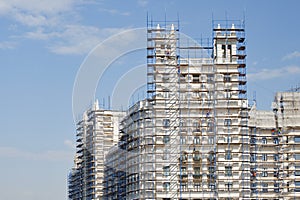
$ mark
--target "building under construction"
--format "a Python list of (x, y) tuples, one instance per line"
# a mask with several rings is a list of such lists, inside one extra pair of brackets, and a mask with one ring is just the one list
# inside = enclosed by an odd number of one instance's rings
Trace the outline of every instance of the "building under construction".
[(110, 148), (118, 142), (119, 128), (119, 124), (125, 113), (123, 112), (100, 109), (98, 101), (96, 101), (92, 107), (84, 113), (82, 119), (77, 123), (76, 138), (76, 153), (74, 161), (74, 166), (69, 173), (68, 182), (68, 198), (74, 200), (102, 199), (103, 193), (104, 162), (104, 157)]
[[(180, 199), (295, 199), (300, 198), (300, 145), (300, 116), (300, 91), (285, 92), (276, 94), (272, 111), (258, 111), (255, 105), (249, 106), (247, 98), (245, 29), (244, 22), (234, 20), (212, 21), (212, 39), (196, 41), (179, 32), (179, 21), (154, 21), (148, 18), (147, 29), (147, 98), (136, 103), (126, 111), (126, 115), (119, 113), (120, 124), (116, 125), (120, 132), (114, 134), (118, 141), (106, 143), (106, 148), (96, 162), (99, 170), (92, 171), (99, 181), (89, 185), (89, 179), (76, 179), (76, 175), (87, 177), (86, 173), (93, 168), (84, 161), (80, 145), (88, 145), (87, 141), (78, 140), (77, 166), (71, 175), (72, 194), (80, 188), (79, 198), (69, 195), (70, 199), (159, 199), (163, 200)], [(86, 191), (99, 192), (96, 196), (88, 196)], [(94, 140), (94, 145), (103, 144), (98, 140)], [(93, 159), (100, 154), (95, 150)], [(80, 130), (86, 126), (80, 125)], [(78, 180), (82, 186), (77, 185)], [(100, 125), (105, 122), (100, 120)]]
[(278, 92), (275, 96), (273, 104), (273, 111), (261, 111), (257, 110), (255, 105), (252, 107), (249, 113), (250, 118), (249, 122), (250, 136), (250, 159), (251, 167), (250, 171), (251, 177), (251, 197), (259, 199), (300, 199), (300, 110), (300, 93), (298, 89), (287, 92)]
[[(248, 104), (246, 96), (245, 29), (242, 21), (213, 21), (213, 40), (203, 45), (202, 43), (180, 35), (178, 23), (174, 22), (161, 23), (148, 20), (147, 88), (148, 98), (131, 107), (121, 125), (121, 136), (122, 149), (126, 151), (126, 165), (116, 170), (125, 177), (123, 188), (114, 187), (119, 177), (106, 176), (105, 181), (105, 199), (115, 199), (114, 194), (119, 189), (124, 192), (120, 198), (129, 199), (229, 199), (250, 198), (250, 159), (248, 117)], [(112, 175), (111, 170), (116, 169), (111, 161), (112, 153), (106, 157), (108, 166), (106, 167), (107, 173)], [(115, 157), (114, 161), (120, 158)]]

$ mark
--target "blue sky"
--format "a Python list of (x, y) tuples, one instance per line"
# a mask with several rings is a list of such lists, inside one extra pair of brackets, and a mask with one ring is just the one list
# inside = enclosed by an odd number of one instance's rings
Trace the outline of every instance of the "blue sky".
[[(255, 91), (258, 107), (262, 109), (269, 109), (275, 92), (289, 89), (293, 86), (300, 85), (300, 39), (299, 12), (300, 2), (296, 0), (282, 1), (247, 1), (243, 0), (221, 1), (164, 1), (132, 0), (128, 1), (86, 0), (0, 0), (0, 52), (1, 58), (0, 89), (1, 93), (0, 116), (1, 137), (0, 144), (0, 189), (1, 199), (48, 200), (61, 200), (66, 199), (66, 175), (73, 162), (75, 133), (72, 109), (72, 93), (77, 73), (85, 58), (89, 58), (89, 52), (99, 43), (112, 35), (129, 29), (145, 27), (147, 11), (157, 20), (164, 20), (165, 12), (169, 20), (176, 20), (179, 12), (180, 20), (180, 31), (192, 37), (210, 37), (212, 16), (216, 19), (242, 19), (244, 12), (246, 17), (248, 84), (248, 95), (251, 99)], [(96, 97), (101, 98), (107, 94), (101, 92), (112, 89), (102, 84), (107, 79), (114, 83), (121, 79), (122, 73), (118, 73), (118, 67), (124, 67), (123, 72), (135, 67), (145, 64), (144, 51), (131, 53), (115, 61), (96, 90)], [(138, 86), (145, 77), (139, 76), (124, 78), (129, 84), (118, 84), (126, 87), (130, 85)], [(107, 51), (106, 54), (99, 55), (99, 59), (109, 55), (113, 51)], [(141, 68), (137, 68), (135, 73), (142, 74)]]

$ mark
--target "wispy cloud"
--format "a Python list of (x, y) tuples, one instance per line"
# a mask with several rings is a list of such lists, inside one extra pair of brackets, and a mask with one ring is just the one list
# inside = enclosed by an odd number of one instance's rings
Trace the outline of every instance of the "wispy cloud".
[(53, 38), (58, 37), (60, 36), (59, 32), (55, 31), (50, 32), (44, 31), (46, 30), (42, 28), (38, 28), (34, 31), (31, 31), (24, 34), (24, 37), (27, 38), (35, 40), (48, 40)]
[(19, 0), (2, 0), (0, 4), (0, 12), (1, 14), (9, 12), (12, 10), (22, 10), (27, 12), (40, 13), (55, 13), (66, 10), (70, 9), (71, 6), (75, 4), (76, 1), (72, 0), (54, 0), (50, 1), (40, 0), (25, 0), (27, 1)]
[(66, 29), (62, 32), (58, 34), (60, 36), (58, 36), (60, 40), (58, 42), (54, 42), (54, 44), (50, 46), (49, 47), (50, 51), (57, 54), (69, 54), (82, 55), (87, 53), (98, 44), (105, 39), (110, 36), (124, 30), (125, 29), (119, 28), (108, 28), (100, 29), (96, 27), (91, 26), (73, 25), (71, 26), (66, 26)]
[(72, 151), (66, 151), (50, 150), (42, 152), (33, 152), (20, 149), (13, 147), (0, 147), (0, 158), (16, 158), (29, 160), (38, 161), (42, 160), (43, 161), (58, 161), (71, 160), (69, 159), (73, 157), (73, 155)]
[(300, 57), (300, 52), (299, 51), (295, 51), (291, 53), (286, 55), (281, 59), (284, 60), (288, 60), (293, 59), (299, 57)]
[(130, 12), (125, 12), (115, 9), (108, 9), (102, 8), (101, 7), (100, 12), (103, 11), (101, 12), (106, 12), (112, 15), (116, 15), (129, 16), (130, 14)]
[(67, 55), (82, 55), (87, 53), (91, 50), (98, 44), (102, 41), (110, 36), (120, 32), (126, 30), (125, 28), (103, 28), (101, 29), (97, 27), (92, 26), (76, 25), (66, 25), (59, 30), (52, 31), (48, 31), (42, 28), (39, 28), (34, 31), (31, 31), (24, 34), (24, 37), (35, 40), (43, 40), (48, 41), (49, 45), (48, 44), (48, 49), (52, 52), (56, 54)]
[(0, 15), (9, 17), (24, 25), (29, 26), (33, 26), (50, 25), (54, 23), (59, 23), (58, 17), (62, 15), (67, 11), (72, 11), (77, 2), (73, 0), (54, 0), (50, 1), (30, 0), (22, 1), (24, 0), (5, 0), (0, 2)]
[(146, 7), (148, 5), (148, 1), (146, 0), (138, 0), (137, 2), (139, 6), (144, 7)]
[(288, 66), (284, 67), (275, 69), (263, 69), (260, 71), (253, 73), (248, 73), (248, 80), (252, 81), (261, 80), (267, 80), (276, 78), (280, 77), (284, 77), (294, 75), (300, 75), (300, 66)]
[(6, 41), (2, 41), (4, 42), (0, 42), (0, 49), (5, 50), (10, 49), (14, 49), (17, 45), (17, 43), (16, 42)]
[[(100, 4), (93, 0), (55, 0), (51, 1), (29, 0), (25, 1), (21, 0), (0, 1), (0, 16), (5, 16), (11, 18), (16, 22), (14, 28), (15, 30), (20, 24), (27, 27), (28, 31), (19, 35), (10, 36), (17, 41), (18, 38), (24, 38), (34, 40), (43, 40), (47, 49), (53, 53), (63, 55), (83, 55), (87, 53), (103, 40), (110, 36), (123, 30), (122, 28), (101, 28), (93, 26), (80, 25), (80, 20), (79, 13), (76, 13), (82, 4)], [(121, 12), (115, 9), (103, 9), (102, 11), (107, 12), (113, 15), (118, 15), (127, 16), (131, 14), (128, 12)], [(0, 43), (0, 49), (9, 48), (13, 47), (13, 43)], [(72, 13), (72, 20), (68, 19)]]
[(59, 22), (59, 18), (58, 20), (57, 16), (51, 16), (38, 13), (34, 14), (32, 13), (18, 12), (14, 14), (14, 18), (15, 20), (23, 25), (30, 26), (30, 27), (47, 26), (54, 26), (58, 24)]

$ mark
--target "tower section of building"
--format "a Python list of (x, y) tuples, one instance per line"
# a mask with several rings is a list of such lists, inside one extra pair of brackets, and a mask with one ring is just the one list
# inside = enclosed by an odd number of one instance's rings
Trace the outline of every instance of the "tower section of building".
[(214, 111), (215, 121), (214, 121), (216, 145), (216, 166), (212, 170), (216, 171), (217, 181), (217, 190), (219, 198), (246, 199), (250, 197), (250, 165), (249, 160), (250, 156), (249, 141), (248, 118), (248, 110), (249, 110), (247, 98), (246, 75), (246, 61), (245, 30), (243, 22), (235, 21), (226, 21), (214, 21), (213, 26), (213, 37), (214, 42), (213, 46), (214, 52), (213, 54), (214, 58), (213, 66), (214, 92)]
[(243, 23), (227, 24), (214, 24), (212, 45), (204, 46), (189, 38), (185, 38), (180, 35), (178, 24), (162, 25), (149, 21), (148, 26), (148, 53), (147, 58), (148, 62), (147, 85), (150, 119), (149, 123), (152, 127), (152, 138), (148, 138), (153, 142), (153, 166), (155, 170), (153, 184), (155, 199), (164, 199), (189, 198), (196, 199), (200, 197), (205, 198), (248, 198), (250, 194), (249, 135), (248, 130), (248, 105), (246, 93), (245, 32)]
[[(92, 108), (86, 111), (83, 115), (82, 119), (77, 123), (76, 140), (76, 164), (70, 175), (70, 183), (74, 183), (68, 187), (70, 188), (76, 188), (75, 192), (79, 199), (90, 200), (102, 198), (103, 194), (104, 161), (105, 155), (112, 146), (118, 142), (119, 136), (119, 124), (124, 114), (123, 112), (99, 109), (97, 101)], [(70, 200), (74, 198), (69, 196)], [(76, 181), (72, 180), (73, 176)]]

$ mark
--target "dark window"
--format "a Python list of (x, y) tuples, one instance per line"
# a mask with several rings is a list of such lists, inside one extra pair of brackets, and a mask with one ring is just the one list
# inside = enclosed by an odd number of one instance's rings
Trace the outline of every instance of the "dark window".
[(274, 161), (278, 161), (279, 159), (279, 155), (278, 154), (274, 154)]
[(163, 136), (163, 142), (164, 144), (168, 144), (170, 141), (170, 137), (168, 135), (164, 135), (166, 136)]
[(163, 185), (163, 187), (165, 191), (169, 191), (170, 187), (170, 183), (168, 182), (164, 182)]
[(257, 183), (253, 182), (255, 183), (251, 183), (251, 188), (256, 188), (257, 187)]
[(232, 166), (225, 166), (225, 176), (232, 176)]
[(200, 191), (201, 187), (201, 183), (194, 183), (194, 188), (196, 191)]
[(199, 81), (199, 75), (195, 74), (193, 76), (193, 83), (198, 83)]
[(214, 183), (210, 183), (209, 186), (210, 189), (213, 190), (215, 189), (215, 184)]
[(274, 177), (278, 177), (279, 175), (279, 171), (278, 173), (279, 169), (278, 168), (274, 168)]
[(200, 167), (194, 167), (194, 174), (196, 175), (200, 175)]
[(230, 82), (231, 80), (231, 76), (229, 74), (225, 74), (224, 77), (224, 82)]
[(226, 191), (231, 191), (233, 183), (232, 185), (232, 182), (227, 182), (229, 183), (225, 183), (225, 188), (228, 190)]
[(263, 193), (267, 193), (268, 191), (268, 184), (266, 183), (262, 183), (262, 187), (263, 187), (262, 191)]
[(180, 144), (186, 144), (186, 138), (182, 136), (181, 138), (180, 136)]
[(211, 166), (209, 166), (209, 173), (214, 173), (215, 171), (215, 167)]
[(194, 162), (195, 161), (199, 161), (200, 159), (200, 153), (198, 152), (194, 152), (193, 157)]
[(214, 128), (213, 129), (214, 126), (212, 122), (208, 122), (208, 130), (206, 131), (211, 132), (213, 132)]
[(200, 131), (200, 122), (198, 121), (194, 121), (193, 124), (194, 130), (196, 131)]
[(163, 172), (164, 176), (169, 176), (170, 174), (170, 167), (168, 166), (164, 166), (163, 168)]
[(250, 160), (251, 162), (255, 162), (256, 160), (256, 154), (250, 154)]
[(222, 57), (225, 58), (226, 56), (226, 46), (224, 45), (222, 45)]
[(181, 174), (183, 175), (187, 175), (187, 172), (186, 167), (181, 167)]
[(213, 83), (214, 79), (214, 75), (212, 74), (208, 74), (207, 77), (207, 83)]
[(267, 140), (264, 136), (262, 139), (262, 144), (267, 144)]
[(254, 137), (250, 139), (250, 143), (253, 144), (257, 143), (256, 142), (256, 137), (255, 139)]
[(279, 183), (274, 183), (274, 192), (279, 193)]
[(267, 168), (263, 168), (262, 175), (262, 177), (267, 177), (268, 175)]
[(166, 128), (170, 126), (170, 119), (163, 119), (163, 126)]
[(214, 144), (214, 137), (211, 137), (211, 135), (208, 139), (208, 144), (212, 144), (210, 145)]
[(195, 136), (193, 142), (195, 144), (200, 144), (200, 137), (199, 136)]
[(225, 119), (224, 122), (225, 127), (226, 126), (230, 126), (231, 124), (231, 119)]
[(184, 153), (180, 155), (180, 160), (182, 161), (186, 161), (187, 159), (187, 155), (188, 154)]
[(262, 154), (262, 161), (267, 161), (267, 154)]
[(187, 191), (187, 184), (186, 183), (182, 183), (180, 187), (181, 187), (181, 191)]

